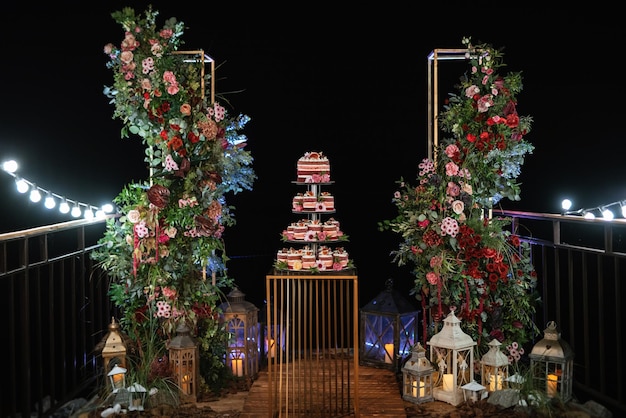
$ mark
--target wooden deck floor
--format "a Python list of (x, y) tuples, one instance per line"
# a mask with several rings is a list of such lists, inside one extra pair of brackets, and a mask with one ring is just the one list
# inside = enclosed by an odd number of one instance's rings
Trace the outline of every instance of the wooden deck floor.
[[(389, 370), (363, 366), (359, 366), (359, 384), (358, 393), (359, 417), (355, 416), (354, 412), (349, 415), (340, 415), (358, 418), (406, 418), (407, 415), (397, 379), (393, 372)], [(244, 404), (243, 410), (239, 416), (241, 418), (269, 418), (268, 371), (261, 371), (251, 388)], [(320, 412), (313, 415), (322, 417), (333, 418), (335, 415)], [(290, 413), (282, 416), (303, 418), (308, 415)], [(276, 412), (274, 417), (279, 417)]]

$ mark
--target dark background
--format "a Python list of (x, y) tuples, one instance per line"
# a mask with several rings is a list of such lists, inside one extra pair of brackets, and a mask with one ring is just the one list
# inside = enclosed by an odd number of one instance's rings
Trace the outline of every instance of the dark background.
[[(236, 207), (237, 225), (226, 231), (227, 254), (233, 259), (228, 267), (245, 294), (258, 305), (263, 292), (264, 277), (271, 267), (277, 250), (283, 246), (279, 233), (298, 216), (291, 213), (291, 197), (301, 190), (294, 184), (296, 160), (306, 151), (323, 151), (331, 161), (338, 221), (350, 240), (345, 246), (358, 269), (363, 305), (383, 289), (385, 280), (392, 277), (403, 291), (411, 286), (412, 276), (392, 264), (390, 254), (399, 240), (391, 232), (378, 232), (377, 223), (396, 215), (391, 200), (398, 178), (414, 179), (419, 161), (427, 155), (428, 54), (435, 48), (462, 48), (462, 36), (503, 48), (509, 71), (523, 71), (524, 89), (518, 98), (518, 111), (535, 119), (528, 140), (536, 147), (522, 168), (522, 201), (501, 203), (504, 209), (558, 213), (564, 196), (573, 199), (575, 208), (592, 207), (626, 198), (623, 184), (624, 76), (619, 61), (626, 38), (624, 24), (600, 1), (592, 7), (548, 11), (526, 4), (439, 2), (437, 6), (384, 2), (352, 9), (333, 3), (288, 3), (279, 7), (261, 1), (250, 7), (238, 2), (204, 2), (194, 6), (190, 2), (152, 1), (161, 22), (173, 16), (186, 23), (184, 50), (203, 49), (217, 61), (216, 90), (227, 95), (231, 114), (244, 113), (253, 118), (245, 130), (258, 178), (253, 189), (229, 198), (228, 203)], [(121, 121), (112, 119), (113, 110), (102, 90), (113, 81), (102, 46), (109, 42), (120, 44), (124, 31), (109, 15), (127, 5), (143, 12), (148, 2), (114, 0), (76, 5), (56, 2), (35, 7), (21, 2), (4, 14), (1, 74), (0, 160), (16, 159), (20, 165), (19, 174), (41, 187), (75, 200), (96, 205), (109, 201), (128, 183), (146, 178), (141, 140), (120, 138)], [(15, 192), (13, 178), (0, 172), (0, 233), (69, 220)], [(455, 91), (454, 84), (466, 69), (464, 62), (441, 63), (440, 91), (444, 93)]]

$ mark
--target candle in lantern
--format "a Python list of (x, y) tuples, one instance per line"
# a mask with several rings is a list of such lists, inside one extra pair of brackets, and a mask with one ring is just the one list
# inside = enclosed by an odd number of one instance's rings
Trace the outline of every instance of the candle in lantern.
[(385, 351), (385, 363), (390, 364), (393, 362), (394, 350), (394, 344), (392, 343), (388, 343), (384, 345)]
[(558, 376), (555, 374), (548, 374), (547, 377), (547, 394), (549, 397), (553, 397), (557, 395), (557, 390)]
[(231, 362), (231, 367), (233, 375), (240, 377), (244, 376), (243, 375), (243, 360), (241, 359), (232, 359)]
[(117, 373), (119, 374), (114, 374), (112, 377), (114, 390), (117, 390), (123, 388), (124, 384), (124, 375), (121, 373)]
[(502, 390), (502, 376), (499, 372), (498, 375), (491, 375), (489, 379), (489, 386), (490, 384), (489, 390), (491, 391)]
[(419, 383), (419, 397), (424, 397), (425, 395), (425, 386), (424, 382), (422, 382), (414, 381), (412, 387), (412, 396), (414, 397), (418, 397), (418, 393), (417, 386)]
[(443, 377), (443, 390), (446, 391), (450, 392), (454, 390), (454, 378), (453, 374), (444, 374)]
[(275, 341), (274, 339), (269, 339), (268, 342), (268, 349), (269, 353), (268, 354), (270, 358), (274, 358), (276, 354), (276, 350)]
[(190, 376), (188, 375), (183, 375), (182, 378), (182, 392), (185, 394), (191, 394), (190, 387)]

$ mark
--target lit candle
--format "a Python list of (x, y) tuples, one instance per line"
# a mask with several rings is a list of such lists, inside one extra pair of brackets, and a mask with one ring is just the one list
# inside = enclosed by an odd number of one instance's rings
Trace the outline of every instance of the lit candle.
[(120, 389), (123, 387), (124, 383), (123, 378), (124, 380), (124, 375), (121, 373), (117, 374), (114, 374), (112, 377), (113, 381), (113, 385), (115, 390)]
[(274, 339), (270, 339), (268, 340), (269, 356), (270, 358), (274, 358), (276, 354), (276, 350), (275, 341)]
[(243, 375), (243, 360), (241, 359), (232, 359), (231, 362), (231, 367), (233, 375), (240, 377), (244, 376)]
[(547, 394), (549, 397), (553, 397), (557, 395), (557, 390), (558, 376), (555, 374), (548, 374), (547, 377)]
[(491, 375), (490, 378), (490, 386), (489, 390), (491, 391), (502, 390), (502, 377), (499, 373), (498, 375)]
[(393, 362), (394, 350), (394, 345), (393, 343), (389, 343), (384, 345), (385, 351), (385, 363), (390, 364)]
[(182, 390), (184, 394), (191, 394), (190, 389), (190, 376), (188, 375), (183, 375), (182, 380)]
[(444, 374), (443, 377), (443, 390), (449, 392), (454, 390), (454, 378), (453, 374)]
[(419, 383), (419, 397), (424, 397), (425, 395), (425, 386), (424, 382), (420, 382), (414, 381), (412, 387), (412, 393), (413, 397), (418, 397), (417, 392), (418, 394), (417, 386)]

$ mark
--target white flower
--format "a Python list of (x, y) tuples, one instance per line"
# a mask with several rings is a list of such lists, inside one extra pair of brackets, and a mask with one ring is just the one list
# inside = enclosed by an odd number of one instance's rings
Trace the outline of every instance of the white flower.
[(134, 209), (132, 210), (130, 210), (127, 215), (127, 219), (132, 223), (135, 224), (138, 222), (139, 222), (141, 216), (139, 211)]

